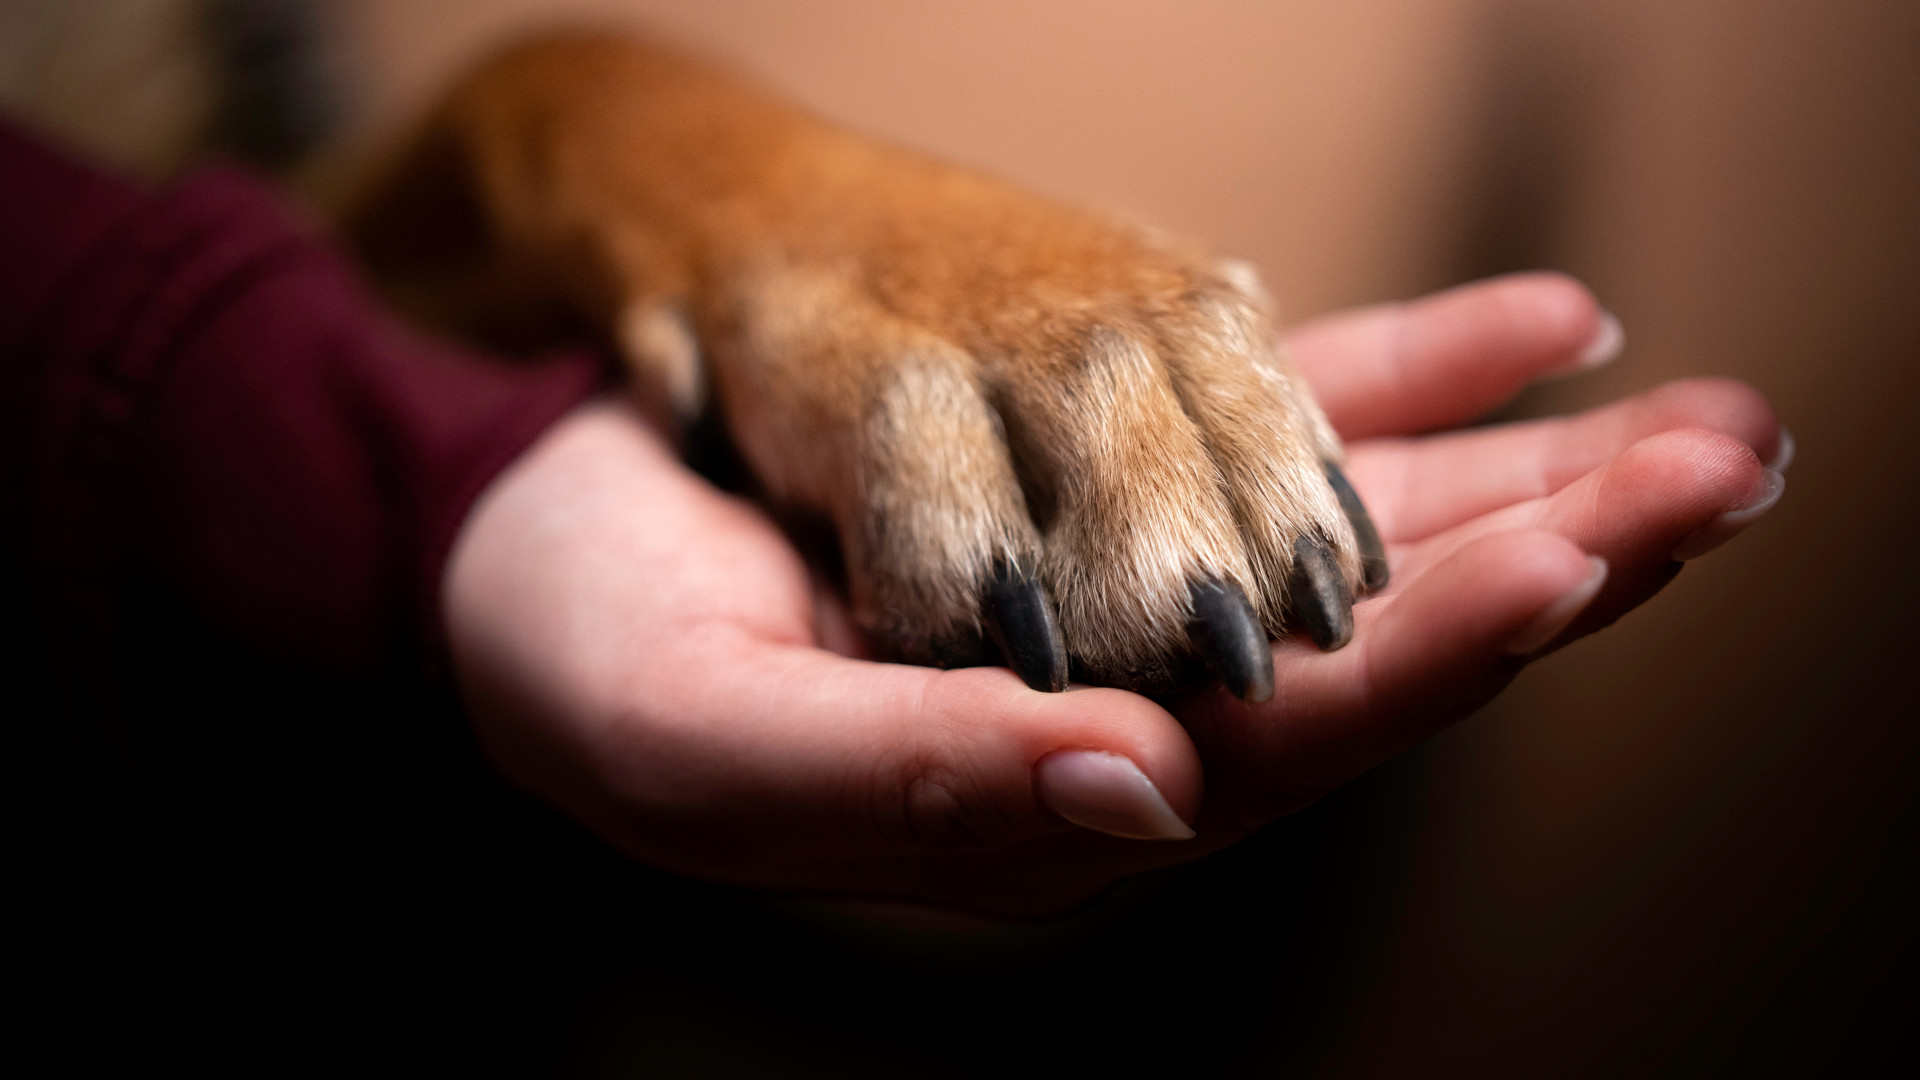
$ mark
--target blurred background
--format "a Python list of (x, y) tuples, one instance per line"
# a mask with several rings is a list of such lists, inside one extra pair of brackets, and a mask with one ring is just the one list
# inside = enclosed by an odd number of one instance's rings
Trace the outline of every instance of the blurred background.
[[(425, 1026), (429, 1003), (457, 1002), (440, 1045), (516, 1054), (558, 1075), (960, 1075), (1036, 1071), (1272, 1076), (1920, 1075), (1920, 695), (1913, 687), (1920, 572), (1900, 554), (1920, 531), (1920, 10), (1914, 0), (1189, 0), (914, 1), (910, 0), (346, 0), (326, 6), (269, 0), (10, 0), (0, 11), (0, 103), (98, 157), (157, 182), (220, 146), (274, 168), (321, 206), (363, 157), (394, 138), (466, 62), (515, 33), (570, 20), (645, 27), (729, 60), (828, 116), (1073, 200), (1114, 208), (1253, 260), (1291, 321), (1514, 269), (1559, 268), (1584, 279), (1627, 327), (1625, 356), (1605, 371), (1529, 390), (1500, 419), (1578, 410), (1688, 374), (1734, 375), (1768, 394), (1799, 445), (1786, 499), (1736, 543), (1700, 561), (1618, 627), (1533, 667), (1497, 702), (1449, 734), (1224, 855), (1128, 885), (1090, 913), (1057, 925), (1011, 928), (716, 889), (628, 868), (529, 807), (468, 871), (518, 889), (446, 953), (387, 946), (364, 955), (365, 976), (401, 1002), (375, 1021), (343, 997), (301, 1024)], [(390, 932), (430, 936), (446, 909), (397, 901), (362, 912)]]

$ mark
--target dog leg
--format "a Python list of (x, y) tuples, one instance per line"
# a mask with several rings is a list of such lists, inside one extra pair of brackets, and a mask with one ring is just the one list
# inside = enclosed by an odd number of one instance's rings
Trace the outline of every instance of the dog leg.
[[(556, 297), (608, 331), (644, 386), (685, 420), (714, 409), (769, 495), (828, 516), (841, 538), (856, 616), (893, 656), (940, 665), (979, 663), (997, 650), (1033, 687), (1060, 690), (1068, 676), (1155, 691), (1188, 683), (1210, 666), (1237, 695), (1257, 701), (1272, 693), (1270, 638), (1301, 628), (1322, 648), (1340, 648), (1352, 634), (1351, 598), (1385, 583), (1385, 552), (1339, 467), (1340, 443), (1277, 347), (1261, 289), (1248, 271), (1126, 224), (1040, 200), (988, 179), (836, 129), (703, 64), (629, 40), (579, 36), (524, 45), (484, 67), (454, 94), (420, 142), (454, 178), (440, 187), (475, 207), (486, 238), (470, 280), (516, 283), (523, 302)], [(516, 288), (486, 291), (492, 309)]]

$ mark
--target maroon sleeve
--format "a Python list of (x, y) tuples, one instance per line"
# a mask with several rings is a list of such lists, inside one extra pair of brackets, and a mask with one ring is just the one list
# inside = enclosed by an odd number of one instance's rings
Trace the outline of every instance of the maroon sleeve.
[(352, 676), (432, 669), (440, 654), (439, 586), (451, 540), (481, 488), (556, 419), (595, 390), (602, 373), (592, 356), (571, 353), (528, 363), (500, 361), (411, 331), (381, 313), (338, 256), (258, 182), (236, 171), (213, 168), (153, 194), (79, 164), (0, 123), (0, 502), (0, 542), (32, 598), (54, 664), (72, 689), (68, 711), (108, 713), (114, 606), (129, 583), (169, 593), (200, 619), (267, 658)]

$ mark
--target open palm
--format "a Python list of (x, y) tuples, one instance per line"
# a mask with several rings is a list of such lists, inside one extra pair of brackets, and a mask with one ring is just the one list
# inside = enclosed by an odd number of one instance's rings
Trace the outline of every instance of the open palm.
[[(1349, 472), (1390, 546), (1394, 583), (1357, 607), (1354, 643), (1328, 655), (1297, 639), (1276, 645), (1274, 699), (1249, 707), (1215, 688), (1164, 703), (1110, 688), (1038, 694), (1005, 669), (930, 670), (857, 658), (858, 642), (786, 539), (760, 511), (703, 483), (631, 407), (607, 402), (576, 411), (493, 485), (468, 522), (448, 568), (445, 604), (454, 657), (476, 725), (498, 768), (636, 856), (671, 870), (746, 883), (908, 897), (1015, 914), (1076, 904), (1121, 876), (1216, 850), (1273, 817), (1303, 805), (1485, 703), (1534, 655), (1609, 623), (1670, 581), (1682, 556), (1726, 538), (1778, 496), (1782, 445), (1770, 408), (1750, 387), (1719, 381), (1683, 382), (1574, 418), (1422, 437), (1482, 415), (1538, 375), (1570, 366), (1601, 330), (1603, 317), (1583, 288), (1557, 275), (1529, 275), (1470, 286), (1417, 303), (1334, 316), (1291, 333), (1288, 347), (1350, 446)], [(1107, 834), (1185, 836), (1159, 844)]]

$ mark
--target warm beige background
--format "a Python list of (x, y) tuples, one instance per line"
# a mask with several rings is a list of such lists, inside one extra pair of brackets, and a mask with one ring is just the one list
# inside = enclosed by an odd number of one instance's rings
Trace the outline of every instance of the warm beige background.
[[(1341, 1075), (1699, 1075), (1735, 1061), (1791, 1074), (1856, 1072), (1914, 1007), (1920, 708), (1909, 680), (1920, 578), (1912, 562), (1920, 457), (1920, 4), (1889, 1), (1316, 0), (1295, 3), (1205, 2), (592, 2), (361, 0), (343, 7), (371, 139), (394, 130), (462, 60), (507, 34), (563, 15), (640, 22), (729, 58), (834, 117), (1072, 198), (1118, 207), (1255, 260), (1290, 315), (1406, 296), (1490, 271), (1551, 265), (1581, 275), (1626, 323), (1629, 349), (1611, 370), (1530, 393), (1515, 415), (1583, 406), (1695, 372), (1745, 377), (1770, 394), (1800, 445), (1785, 501), (1737, 543), (1691, 566), (1664, 594), (1610, 633), (1539, 665), (1485, 713), (1440, 741), (1413, 832), (1412, 868), (1369, 937), (1383, 945), (1384, 966), (1358, 979), (1322, 1045), (1264, 1047), (1251, 1065)], [(81, 132), (127, 161), (163, 161), (166, 152), (114, 147), (112, 136)]]

